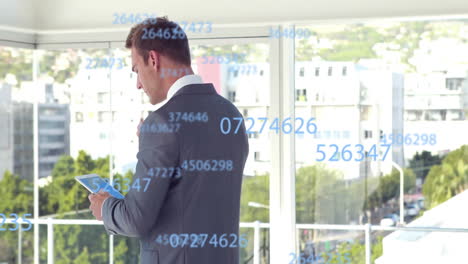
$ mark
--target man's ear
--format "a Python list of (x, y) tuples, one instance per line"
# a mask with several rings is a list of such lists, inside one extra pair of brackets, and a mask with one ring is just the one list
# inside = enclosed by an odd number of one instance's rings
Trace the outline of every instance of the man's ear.
[(156, 68), (159, 68), (160, 64), (160, 58), (159, 53), (153, 50), (152, 50), (150, 51), (149, 52), (149, 62), (153, 67), (156, 66)]

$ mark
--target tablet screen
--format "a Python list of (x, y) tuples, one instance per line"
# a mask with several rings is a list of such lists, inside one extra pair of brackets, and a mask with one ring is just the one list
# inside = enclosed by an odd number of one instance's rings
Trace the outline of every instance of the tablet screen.
[(90, 191), (90, 192), (95, 193), (99, 192), (101, 190), (108, 192), (112, 196), (119, 199), (123, 199), (124, 197), (123, 195), (114, 188), (107, 183), (104, 179), (99, 176), (95, 174), (89, 174), (91, 175), (87, 175), (77, 176), (76, 179), (78, 181)]

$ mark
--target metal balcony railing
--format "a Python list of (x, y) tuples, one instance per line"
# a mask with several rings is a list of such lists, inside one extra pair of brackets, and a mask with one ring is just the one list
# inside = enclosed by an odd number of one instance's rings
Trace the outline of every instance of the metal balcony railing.
[[(365, 234), (365, 254), (366, 264), (371, 264), (371, 231), (412, 231), (435, 232), (457, 232), (468, 233), (468, 229), (456, 228), (421, 227), (413, 227), (401, 226), (391, 227), (372, 225), (368, 224), (362, 225), (343, 225), (311, 224), (296, 224), (296, 230), (298, 231), (307, 229), (326, 230), (357, 231), (363, 231)], [(38, 219), (28, 219), (32, 224), (47, 225), (47, 264), (54, 264), (54, 238), (53, 240), (54, 225), (104, 225), (101, 221), (94, 220), (72, 219), (65, 219), (42, 218)], [(260, 228), (270, 228), (270, 223), (261, 223), (258, 221), (248, 223), (242, 222), (240, 224), (240, 228), (254, 228), (253, 254), (248, 261), (253, 260), (253, 264), (260, 264)], [(22, 264), (21, 257), (21, 244), (22, 230), (21, 225), (19, 225), (18, 234), (19, 238), (18, 243), (18, 264)], [(109, 252), (109, 263), (113, 264), (113, 246), (112, 243)], [(4, 224), (13, 224), (13, 218), (7, 218)], [(21, 219), (16, 220), (20, 224), (30, 224)], [(80, 210), (84, 212), (89, 210)]]

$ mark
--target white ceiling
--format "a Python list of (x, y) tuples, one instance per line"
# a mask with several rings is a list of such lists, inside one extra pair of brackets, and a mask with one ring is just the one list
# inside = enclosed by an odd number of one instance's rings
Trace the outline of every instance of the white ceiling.
[(170, 20), (205, 21), (211, 21), (215, 24), (249, 24), (266, 23), (279, 24), (285, 22), (308, 22), (320, 20), (338, 19), (344, 21), (353, 18), (371, 18), (394, 17), (423, 16), (456, 15), (468, 14), (468, 0), (330, 0), (326, 1), (310, 0), (239, 0), (235, 1), (229, 0), (190, 0), (186, 1), (176, 0), (161, 1), (147, 0), (120, 1), (116, 0), (81, 0), (77, 1), (65, 0), (0, 0), (0, 27), (37, 31), (62, 30), (81, 30), (117, 28), (125, 27), (127, 31), (129, 25), (112, 25), (113, 13), (154, 13), (159, 16), (168, 15)]

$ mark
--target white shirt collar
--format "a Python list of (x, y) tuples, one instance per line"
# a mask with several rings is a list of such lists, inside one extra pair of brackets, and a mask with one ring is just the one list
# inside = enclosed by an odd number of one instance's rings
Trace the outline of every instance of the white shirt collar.
[(201, 76), (197, 75), (193, 74), (195, 75), (186, 75), (180, 78), (176, 81), (173, 84), (169, 89), (167, 94), (167, 98), (163, 101), (160, 103), (156, 105), (156, 110), (158, 109), (167, 103), (179, 90), (185, 86), (193, 84), (202, 84), (203, 82)]

